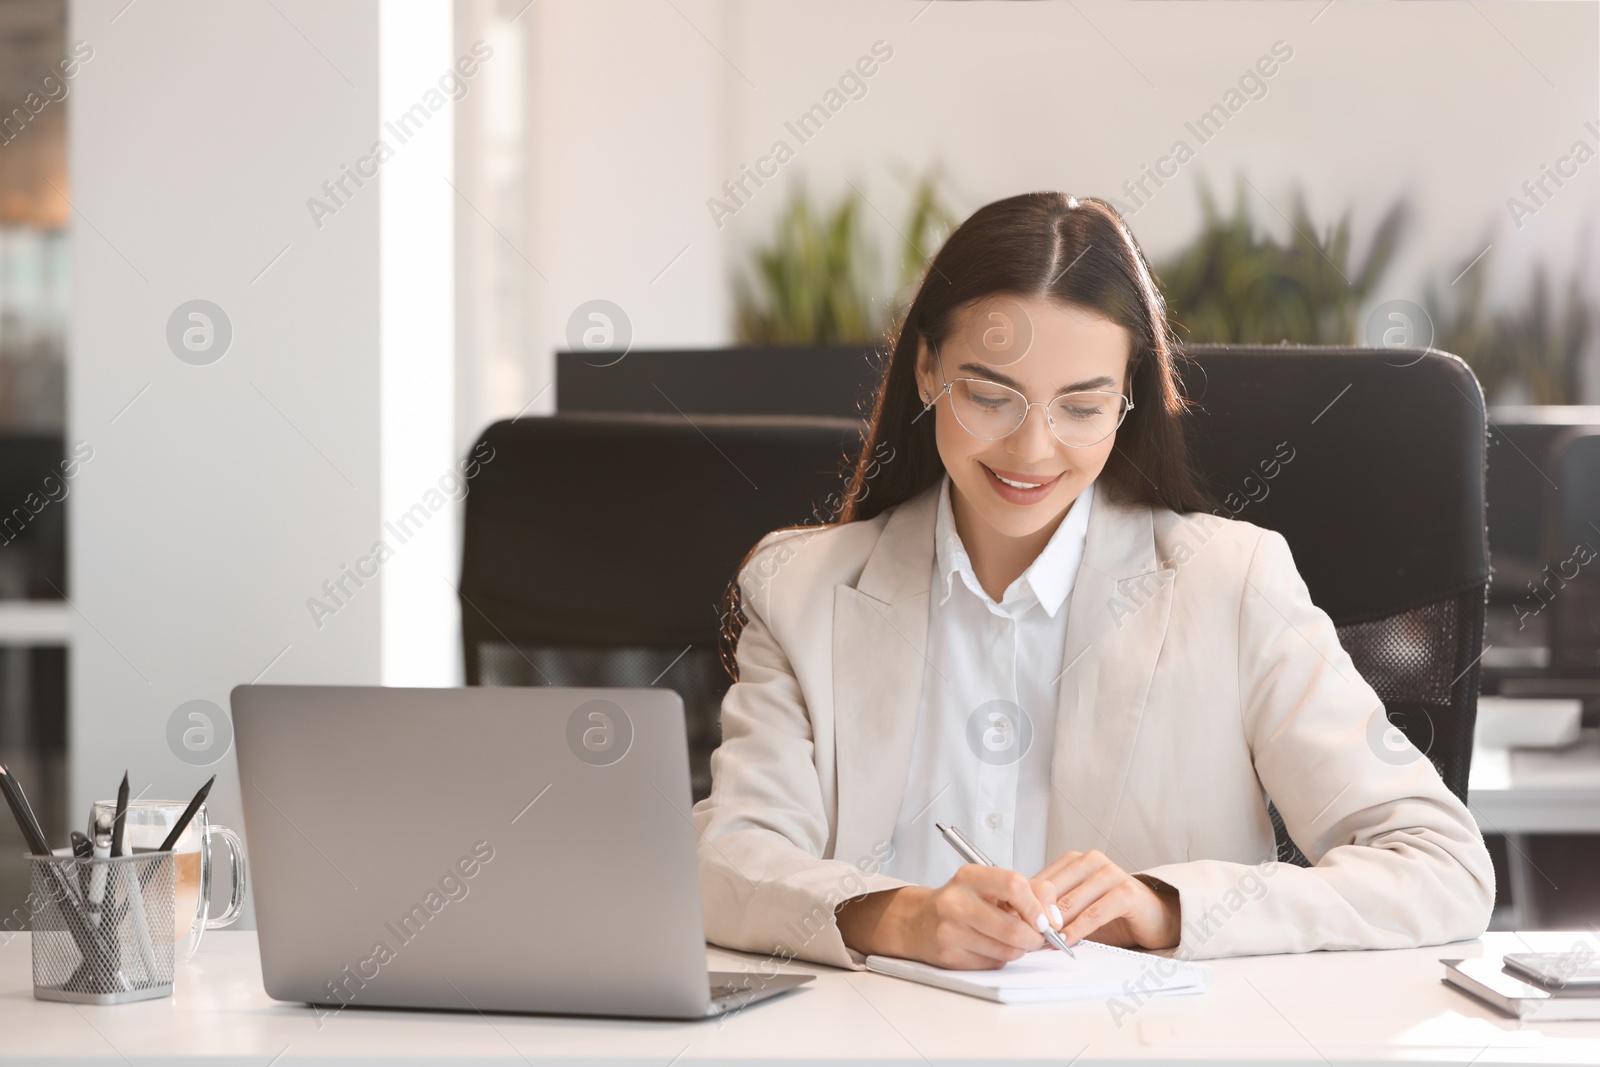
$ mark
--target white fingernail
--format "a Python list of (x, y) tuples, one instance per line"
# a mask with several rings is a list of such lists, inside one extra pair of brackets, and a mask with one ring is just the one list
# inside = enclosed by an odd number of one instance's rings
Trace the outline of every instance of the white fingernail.
[(1051, 928), (1047, 915), (1041, 912), (1036, 921), (1036, 927), (1042, 933), (1050, 930)]
[(1049, 908), (1049, 912), (1051, 917), (1053, 926), (1058, 927), (1062, 924), (1063, 918), (1058, 906), (1053, 904)]

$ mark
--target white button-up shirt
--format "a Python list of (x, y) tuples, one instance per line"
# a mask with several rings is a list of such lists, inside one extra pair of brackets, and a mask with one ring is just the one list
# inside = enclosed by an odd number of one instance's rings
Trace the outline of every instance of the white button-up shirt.
[(1035, 561), (1010, 585), (997, 605), (981, 587), (954, 524), (948, 475), (940, 491), (935, 530), (936, 546), (926, 658), (917, 726), (905, 792), (884, 873), (923, 886), (940, 886), (964, 863), (938, 832), (935, 823), (953, 824), (994, 863), (1033, 876), (1055, 857), (1044, 856), (1052, 752), (1070, 598), (1083, 554), (1094, 487), (1085, 488)]

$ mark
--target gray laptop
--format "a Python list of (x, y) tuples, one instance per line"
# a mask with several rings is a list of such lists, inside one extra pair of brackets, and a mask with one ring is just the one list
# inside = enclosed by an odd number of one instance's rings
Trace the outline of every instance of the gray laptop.
[(662, 689), (495, 688), (429, 689), (328, 686), (241, 685), (231, 698), (265, 989), (275, 999), (316, 1004), (322, 1014), (359, 1006), (680, 1018), (710, 1017), (791, 989), (812, 978), (753, 963), (747, 972), (707, 972), (682, 703), (676, 692)]

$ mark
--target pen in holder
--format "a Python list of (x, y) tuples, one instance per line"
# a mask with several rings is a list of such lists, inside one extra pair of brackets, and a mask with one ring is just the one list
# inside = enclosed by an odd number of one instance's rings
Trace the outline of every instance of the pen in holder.
[(169, 851), (111, 857), (31, 856), (31, 889), (41, 904), (32, 924), (32, 969), (36, 999), (95, 1004), (113, 1004), (168, 995), (172, 992), (175, 966), (174, 939), (175, 894), (173, 853)]

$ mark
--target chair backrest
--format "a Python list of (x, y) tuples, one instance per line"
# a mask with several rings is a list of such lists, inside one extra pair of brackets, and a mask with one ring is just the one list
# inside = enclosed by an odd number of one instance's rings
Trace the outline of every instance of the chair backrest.
[(720, 701), (729, 681), (718, 654), (723, 596), (744, 554), (771, 529), (820, 521), (842, 490), (846, 456), (860, 450), (861, 424), (855, 420), (822, 418), (617, 414), (534, 417), (498, 422), (484, 432), (477, 447), (490, 457), (473, 480), (466, 500), (460, 592), (467, 682), (486, 685), (669, 686), (684, 697), (695, 798), (709, 793), (709, 756), (720, 737)]
[[(1489, 571), (1485, 525), (1485, 414), (1480, 386), (1462, 360), (1438, 351), (1278, 345), (1274, 346), (1192, 346), (1183, 373), (1187, 394), (1199, 407), (1192, 427), (1196, 460), (1219, 501), (1217, 512), (1278, 531), (1287, 539), (1314, 602), (1327, 611), (1357, 668), (1383, 701), (1388, 717), (1433, 761), (1446, 785), (1465, 802), (1472, 751), (1486, 593)], [(1290, 844), (1273, 807), (1283, 857), (1305, 862)], [(1393, 752), (1375, 750), (1375, 758), (1395, 758)]]

